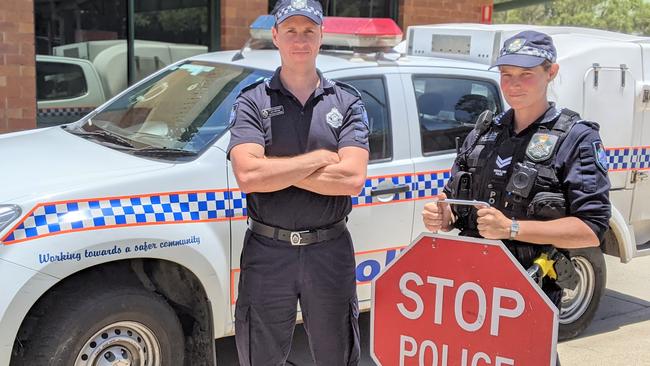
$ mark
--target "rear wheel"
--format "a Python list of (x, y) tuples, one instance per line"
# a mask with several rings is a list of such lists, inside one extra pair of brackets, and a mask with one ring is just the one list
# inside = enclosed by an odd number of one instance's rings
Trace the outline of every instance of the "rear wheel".
[(606, 282), (606, 267), (603, 254), (599, 247), (592, 248), (583, 248), (570, 251), (571, 259), (578, 273), (580, 280), (577, 286), (574, 290), (565, 289), (563, 294), (559, 320), (559, 340), (565, 340), (574, 338), (584, 331), (592, 321), (603, 294)]
[(180, 323), (172, 308), (158, 295), (139, 288), (110, 288), (84, 294), (75, 293), (76, 299), (72, 300), (73, 296), (55, 296), (62, 301), (54, 301), (36, 325), (38, 331), (34, 332), (31, 338), (22, 342), (24, 349), (20, 358), (12, 360), (11, 365), (63, 365), (86, 366), (115, 366), (119, 365), (140, 366), (174, 366), (183, 365), (184, 355), (184, 338)]

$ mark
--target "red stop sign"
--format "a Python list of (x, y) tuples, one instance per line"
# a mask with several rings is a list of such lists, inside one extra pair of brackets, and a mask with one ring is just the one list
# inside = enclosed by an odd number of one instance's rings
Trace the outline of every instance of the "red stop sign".
[(555, 366), (558, 311), (501, 242), (469, 238), (430, 234), (421, 236), (373, 281), (371, 324), (371, 354), (376, 363), (383, 366), (425, 365), (430, 366), (512, 366), (516, 365), (537, 366)]

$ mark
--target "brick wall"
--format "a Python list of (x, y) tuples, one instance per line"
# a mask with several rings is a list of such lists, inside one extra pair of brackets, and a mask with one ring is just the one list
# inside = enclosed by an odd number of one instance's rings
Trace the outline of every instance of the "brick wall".
[(399, 25), (405, 32), (408, 26), (413, 25), (466, 22), (479, 23), (481, 20), (481, 10), (482, 5), (493, 4), (493, 0), (399, 0)]
[(249, 25), (260, 15), (268, 13), (269, 0), (221, 0), (221, 45), (223, 50), (240, 49), (249, 38)]
[(0, 0), (0, 133), (28, 129), (36, 127), (36, 92), (35, 87), (34, 8), (32, 0)]

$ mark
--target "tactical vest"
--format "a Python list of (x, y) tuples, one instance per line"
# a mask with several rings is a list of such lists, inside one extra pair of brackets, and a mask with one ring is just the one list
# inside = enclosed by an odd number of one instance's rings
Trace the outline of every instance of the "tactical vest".
[[(458, 159), (460, 171), (469, 173), (470, 197), (462, 197), (456, 191), (451, 194), (456, 198), (464, 198), (481, 200), (500, 210), (506, 217), (518, 219), (549, 220), (565, 217), (567, 213), (567, 206), (561, 184), (554, 167), (557, 151), (572, 127), (580, 119), (577, 113), (564, 108), (557, 119), (544, 124), (534, 123), (518, 136), (511, 132), (512, 119), (506, 123), (492, 123), (483, 131), (478, 131), (466, 151), (460, 152)], [(543, 246), (520, 243), (514, 244), (505, 242), (524, 266), (534, 259)], [(476, 209), (470, 209), (464, 212), (457, 212), (462, 235), (478, 236), (476, 225)]]

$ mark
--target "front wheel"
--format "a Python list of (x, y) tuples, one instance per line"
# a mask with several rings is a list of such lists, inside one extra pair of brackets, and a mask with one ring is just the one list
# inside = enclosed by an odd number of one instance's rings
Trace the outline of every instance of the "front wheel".
[(559, 340), (566, 340), (574, 338), (584, 331), (592, 321), (603, 294), (606, 282), (606, 267), (603, 254), (599, 247), (570, 250), (569, 253), (572, 261), (578, 273), (580, 280), (577, 286), (574, 290), (565, 289), (562, 298), (559, 320)]
[(54, 301), (37, 324), (38, 329), (31, 338), (23, 342), (24, 349), (20, 358), (12, 360), (11, 365), (63, 365), (86, 366), (119, 365), (142, 366), (174, 366), (183, 365), (184, 355), (184, 338), (180, 323), (172, 308), (160, 296), (139, 288), (114, 288), (88, 293), (76, 293), (69, 296), (57, 296), (58, 301)]

